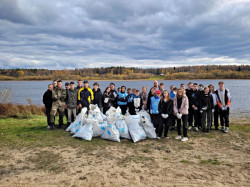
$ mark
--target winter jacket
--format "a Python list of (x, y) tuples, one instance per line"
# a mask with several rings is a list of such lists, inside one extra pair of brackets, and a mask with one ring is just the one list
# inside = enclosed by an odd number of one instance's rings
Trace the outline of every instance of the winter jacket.
[(126, 92), (122, 93), (123, 92), (118, 92), (117, 100), (117, 104), (120, 105), (127, 105), (127, 103), (128, 97), (127, 99), (128, 94)]
[(52, 106), (52, 101), (53, 103), (52, 96), (52, 91), (49, 90), (49, 89), (44, 93), (43, 98), (43, 102), (46, 108), (51, 108)]
[(69, 89), (68, 91), (67, 89), (67, 95), (66, 100), (67, 108), (71, 109), (75, 109), (77, 106), (77, 101), (78, 91), (77, 89), (71, 90), (73, 89)]
[(91, 103), (93, 103), (94, 96), (93, 93), (92, 89), (90, 87), (86, 88), (83, 87), (79, 89), (78, 94), (78, 104), (80, 104), (83, 106), (81, 107), (86, 107), (88, 108)]
[(102, 108), (102, 93), (100, 89), (98, 88), (96, 92), (93, 88), (93, 91), (92, 89), (94, 96), (93, 104), (97, 104), (99, 108)]
[(61, 89), (57, 87), (53, 89), (52, 92), (52, 96), (53, 102), (59, 102), (60, 105), (65, 105), (66, 95), (66, 90), (62, 88)]
[(198, 109), (200, 107), (199, 103), (200, 99), (199, 100), (200, 94), (201, 93), (197, 90), (194, 90), (192, 93), (191, 98), (189, 100), (189, 104), (190, 102), (189, 106), (192, 107), (193, 105), (197, 107)]
[(171, 99), (174, 99), (175, 97), (175, 95), (173, 91), (170, 91), (170, 95)]
[(179, 112), (184, 115), (187, 115), (188, 114), (189, 104), (188, 98), (185, 94), (182, 99), (182, 102), (181, 107), (182, 108), (178, 109), (177, 104), (177, 97), (174, 98), (174, 113), (175, 115)]
[(152, 114), (159, 114), (159, 107), (160, 97), (156, 96), (155, 96), (151, 97), (150, 111), (151, 110), (152, 110)]
[(110, 91), (111, 95), (110, 96), (110, 100), (111, 106), (116, 107), (117, 107), (117, 100), (118, 92), (116, 90), (112, 90)]
[(206, 94), (205, 93), (201, 95), (200, 98), (200, 106), (199, 108), (201, 109), (205, 107), (208, 109), (206, 110), (210, 110), (214, 109), (213, 98), (211, 94), (210, 93)]
[(192, 97), (192, 95), (194, 91), (191, 89), (192, 90), (186, 89), (186, 96), (188, 97), (189, 101), (189, 108), (191, 108), (191, 106), (192, 106), (190, 101)]
[(159, 105), (159, 114), (165, 114), (172, 115), (173, 113), (173, 100), (171, 99), (169, 100), (168, 100), (165, 102), (164, 100), (160, 100)]
[[(111, 102), (110, 97), (111, 97), (111, 93), (107, 94), (108, 93), (103, 93), (102, 98), (102, 104), (103, 108), (109, 109), (112, 105), (111, 106)], [(106, 103), (104, 102), (105, 98), (109, 98), (108, 102)]]
[(151, 105), (151, 97), (155, 96), (150, 92), (148, 93), (147, 106), (148, 111), (149, 110)]
[[(224, 103), (229, 106), (230, 106), (231, 102), (231, 97), (229, 92), (226, 88), (224, 91)], [(218, 98), (218, 102), (217, 102), (219, 107), (223, 107), (225, 106), (222, 106), (222, 102), (218, 92), (220, 91), (216, 90), (217, 98)]]

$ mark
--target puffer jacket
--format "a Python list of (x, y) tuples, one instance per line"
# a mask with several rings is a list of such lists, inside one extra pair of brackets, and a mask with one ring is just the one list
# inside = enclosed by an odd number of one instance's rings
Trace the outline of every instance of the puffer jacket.
[(177, 97), (174, 98), (174, 113), (175, 115), (179, 112), (184, 115), (187, 115), (188, 114), (189, 104), (188, 98), (185, 94), (182, 99), (182, 103), (180, 108), (178, 111), (177, 102)]
[(92, 89), (90, 87), (86, 88), (82, 87), (84, 88), (79, 89), (78, 94), (78, 104), (81, 104), (82, 106), (83, 107), (87, 107), (88, 109), (89, 105), (93, 102), (94, 97)]

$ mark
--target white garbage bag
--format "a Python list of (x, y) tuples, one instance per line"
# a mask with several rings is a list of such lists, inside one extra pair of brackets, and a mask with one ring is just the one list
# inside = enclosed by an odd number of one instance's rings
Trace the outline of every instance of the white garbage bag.
[(122, 119), (115, 122), (116, 127), (120, 134), (120, 137), (128, 139), (131, 139), (129, 132), (128, 127), (126, 123), (125, 119)]
[(140, 106), (141, 98), (135, 98), (133, 99), (135, 108), (139, 108)]
[(77, 131), (78, 131), (82, 124), (82, 120), (83, 120), (87, 111), (87, 108), (86, 107), (82, 109), (80, 114), (78, 114), (74, 122), (72, 122), (66, 130), (66, 131), (70, 131), (74, 133)]
[(93, 125), (93, 137), (99, 137), (103, 135), (105, 130), (107, 126), (108, 125), (106, 121), (101, 122), (103, 123), (100, 123), (96, 122), (98, 123), (93, 123), (92, 127)]
[(141, 122), (144, 130), (147, 136), (147, 137), (152, 138), (156, 138), (157, 136), (155, 132), (155, 129), (153, 123), (151, 122), (151, 118), (149, 114), (144, 110), (142, 110), (138, 113), (141, 117)]
[(125, 116), (125, 120), (129, 130), (131, 136), (133, 140), (133, 142), (136, 142), (141, 140), (146, 139), (146, 133), (145, 133), (143, 128), (140, 122), (141, 121), (140, 119), (140, 115), (131, 115), (129, 116)]
[(107, 116), (101, 112), (100, 113), (101, 117), (102, 115), (103, 121), (107, 121)]
[(102, 118), (100, 109), (99, 108), (95, 108), (97, 109), (94, 109), (94, 114), (95, 112), (94, 117), (99, 123), (101, 123), (103, 122), (103, 118)]
[(79, 129), (79, 131), (74, 135), (73, 136), (73, 137), (78, 138), (79, 138), (90, 141), (92, 139), (93, 135), (92, 125), (91, 124), (87, 124), (83, 126)]
[(116, 121), (122, 119), (122, 115), (120, 107), (117, 108), (117, 109), (113, 107), (112, 107), (105, 113), (107, 114), (107, 118), (108, 124), (114, 124), (115, 122)]
[(107, 126), (102, 136), (101, 137), (101, 138), (114, 141), (119, 142), (120, 142), (120, 136), (119, 132), (116, 128), (114, 124), (111, 124), (107, 125)]

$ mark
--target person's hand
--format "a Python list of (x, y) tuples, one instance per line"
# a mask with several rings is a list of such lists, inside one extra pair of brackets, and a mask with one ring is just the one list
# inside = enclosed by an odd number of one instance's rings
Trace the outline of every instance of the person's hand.
[(167, 114), (165, 114), (165, 119), (168, 118), (169, 115)]
[(67, 109), (67, 105), (65, 105), (65, 109)]
[(200, 113), (203, 113), (203, 110), (200, 110)]
[(196, 108), (195, 105), (192, 105), (192, 108), (195, 109)]
[(78, 109), (82, 108), (82, 105), (80, 103), (78, 106)]
[(214, 111), (216, 110), (212, 109), (212, 113), (214, 113)]
[(152, 114), (152, 110), (150, 110), (150, 114)]
[(207, 107), (203, 107), (202, 110), (207, 110)]
[(163, 114), (161, 114), (162, 118), (165, 118), (165, 115)]

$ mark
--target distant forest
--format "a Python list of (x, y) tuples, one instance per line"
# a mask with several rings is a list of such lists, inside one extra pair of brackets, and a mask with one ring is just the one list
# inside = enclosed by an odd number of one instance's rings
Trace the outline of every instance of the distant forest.
[(92, 80), (129, 80), (142, 79), (146, 80), (151, 79), (159, 79), (166, 80), (183, 79), (181, 80), (190, 79), (250, 79), (250, 65), (242, 65), (238, 66), (234, 65), (209, 65), (205, 66), (190, 66), (162, 68), (151, 68), (143, 69), (145, 68), (123, 67), (119, 66), (115, 67), (94, 68), (90, 68), (74, 69), (70, 70), (66, 69), (62, 70), (32, 69), (0, 69), (0, 80), (54, 80), (58, 79), (67, 80), (85, 80), (83, 79)]

